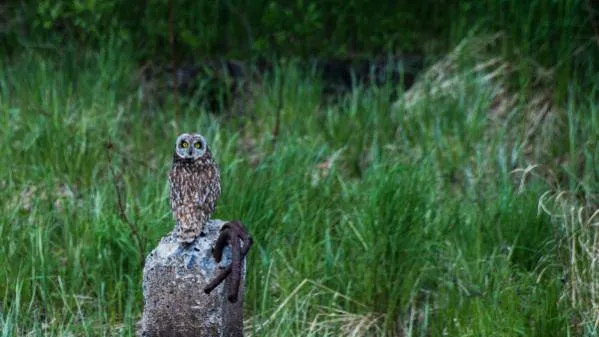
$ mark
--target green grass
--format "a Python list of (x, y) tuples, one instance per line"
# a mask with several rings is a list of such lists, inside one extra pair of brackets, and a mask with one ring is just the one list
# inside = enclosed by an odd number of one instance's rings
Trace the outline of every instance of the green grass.
[[(141, 248), (146, 254), (173, 225), (167, 202), (167, 174), (177, 131), (199, 131), (206, 136), (221, 168), (223, 191), (216, 217), (243, 220), (256, 240), (248, 259), (248, 288), (245, 300), (248, 333), (254, 336), (535, 336), (593, 335), (591, 316), (594, 294), (572, 293), (571, 278), (592, 283), (594, 273), (580, 273), (592, 259), (583, 248), (594, 245), (586, 210), (580, 219), (547, 215), (539, 205), (543, 192), (567, 190), (577, 193), (570, 204), (552, 197), (554, 207), (569, 215), (567, 206), (584, 199), (595, 203), (598, 116), (596, 88), (587, 92), (573, 84), (565, 102), (541, 135), (526, 144), (526, 106), (523, 102), (497, 121), (488, 117), (494, 90), (476, 73), (468, 73), (450, 95), (423, 96), (412, 104), (393, 105), (388, 99), (394, 88), (358, 88), (336, 103), (323, 103), (317, 81), (289, 66), (281, 66), (254, 95), (251, 112), (233, 119), (210, 114), (193, 104), (181, 107), (175, 121), (174, 106), (146, 110), (131, 75), (134, 68), (127, 52), (107, 49), (93, 53), (66, 52), (58, 58), (31, 52), (0, 61), (1, 162), (0, 181), (0, 323), (2, 336), (132, 335), (141, 312)], [(280, 134), (273, 146), (272, 137), (280, 89), (283, 97)], [(117, 189), (123, 197), (124, 210), (138, 234), (119, 215)], [(545, 170), (518, 171), (531, 163), (539, 163)], [(553, 182), (542, 173), (552, 171), (558, 177)], [(524, 151), (532, 141), (535, 151)], [(574, 250), (582, 253), (572, 260)]]

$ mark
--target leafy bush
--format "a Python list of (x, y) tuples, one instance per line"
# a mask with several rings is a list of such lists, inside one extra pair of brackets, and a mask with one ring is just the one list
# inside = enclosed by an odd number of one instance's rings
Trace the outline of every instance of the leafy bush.
[(114, 38), (132, 45), (138, 52), (138, 57), (170, 57), (171, 48), (164, 48), (170, 43), (171, 27), (177, 54), (182, 57), (202, 57), (220, 55), (242, 58), (267, 55), (332, 56), (349, 56), (362, 53), (371, 55), (402, 52), (439, 52), (461, 39), (473, 29), (491, 32), (502, 31), (511, 38), (500, 47), (506, 52), (544, 61), (547, 65), (555, 63), (572, 54), (572, 41), (577, 41), (575, 48), (585, 45), (593, 35), (592, 20), (597, 21), (584, 0), (536, 1), (513, 1), (460, 2), (456, 0), (415, 2), (405, 0), (383, 3), (361, 0), (308, 2), (304, 0), (287, 0), (283, 1), (261, 0), (182, 1), (166, 0), (97, 1), (89, 0), (30, 0), (8, 5), (0, 14), (10, 23), (1, 32), (7, 39), (6, 48), (15, 48), (15, 42), (20, 41), (22, 45), (50, 44), (56, 46), (72, 40), (85, 44), (97, 45)]

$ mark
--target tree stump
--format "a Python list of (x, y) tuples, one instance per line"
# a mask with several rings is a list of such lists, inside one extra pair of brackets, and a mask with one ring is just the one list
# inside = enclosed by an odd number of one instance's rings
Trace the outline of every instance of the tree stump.
[(144, 305), (142, 318), (139, 323), (138, 336), (147, 337), (221, 337), (243, 337), (243, 299), (245, 275), (245, 260), (242, 261), (242, 275), (237, 303), (229, 303), (225, 290), (228, 286), (229, 278), (210, 294), (205, 294), (203, 289), (218, 273), (221, 268), (231, 263), (230, 248), (226, 246), (221, 263), (217, 264), (214, 259), (212, 251), (221, 227), (228, 222), (220, 220), (211, 220), (206, 225), (203, 234), (189, 247), (183, 250), (172, 232), (163, 237), (157, 247), (147, 256), (143, 272), (143, 289)]

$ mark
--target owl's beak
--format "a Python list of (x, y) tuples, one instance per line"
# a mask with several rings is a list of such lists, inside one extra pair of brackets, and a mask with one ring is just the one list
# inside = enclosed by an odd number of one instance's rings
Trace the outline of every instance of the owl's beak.
[(193, 151), (192, 147), (190, 147), (188, 153), (190, 157), (193, 157)]

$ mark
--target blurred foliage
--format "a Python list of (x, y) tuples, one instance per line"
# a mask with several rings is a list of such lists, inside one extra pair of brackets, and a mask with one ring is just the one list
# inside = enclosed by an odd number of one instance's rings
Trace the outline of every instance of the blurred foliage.
[(470, 29), (501, 30), (513, 37), (515, 43), (527, 41), (530, 49), (522, 52), (541, 53), (551, 52), (551, 48), (559, 48), (560, 34), (579, 37), (592, 36), (593, 32), (589, 19), (589, 8), (585, 1), (489, 1), (467, 2), (452, 0), (399, 1), (378, 3), (362, 0), (325, 0), (317, 2), (302, 0), (273, 1), (269, 0), (218, 0), (214, 1), (134, 0), (128, 1), (106, 0), (26, 0), (18, 2), (13, 1), (0, 7), (0, 16), (6, 23), (0, 30), (5, 45), (9, 50), (24, 45), (56, 46), (70, 39), (88, 45), (101, 43), (109, 37), (115, 37), (123, 43), (132, 44), (142, 57), (169, 56), (170, 18), (172, 13), (172, 31), (178, 54), (203, 57), (217, 55), (246, 58), (253, 56), (293, 55), (306, 56), (349, 56), (359, 54), (377, 55), (401, 52), (439, 52), (452, 41), (459, 41)]
[(378, 3), (361, 0), (325, 0), (317, 2), (302, 0), (218, 0), (214, 1), (164, 0), (99, 0), (12, 0), (0, 8), (0, 48), (3, 53), (10, 53), (27, 48), (54, 49), (107, 46), (124, 46), (133, 51), (135, 60), (192, 60), (220, 57), (243, 59), (288, 57), (335, 57), (350, 58), (358, 56), (375, 57), (391, 54), (416, 54), (438, 59), (460, 41), (470, 36), (501, 32), (505, 37), (491, 47), (493, 52), (518, 65), (520, 87), (532, 87), (529, 78), (541, 78), (538, 71), (556, 80), (555, 90), (567, 93), (569, 75), (574, 72), (583, 73), (597, 70), (596, 60), (599, 56), (596, 40), (599, 29), (599, 8), (590, 0), (521, 1), (517, 0), (462, 1), (450, 0), (399, 1)]

